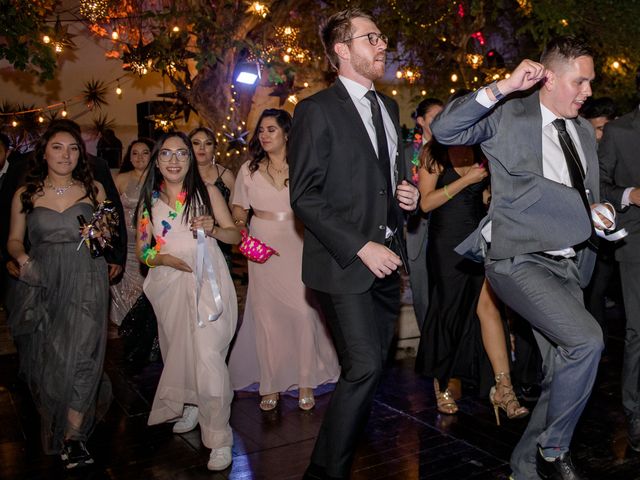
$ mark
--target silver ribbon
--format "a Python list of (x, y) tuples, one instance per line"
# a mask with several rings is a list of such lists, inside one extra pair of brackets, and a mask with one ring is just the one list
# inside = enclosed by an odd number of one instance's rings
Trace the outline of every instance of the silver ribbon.
[(209, 279), (209, 283), (215, 305), (214, 313), (208, 314), (207, 319), (210, 322), (216, 321), (223, 312), (223, 306), (220, 289), (217, 282), (210, 253), (206, 247), (206, 236), (203, 229), (197, 229), (196, 274), (196, 303), (197, 321), (198, 327), (203, 327), (206, 325), (200, 316), (199, 306), (202, 284), (203, 286), (203, 278), (205, 271)]

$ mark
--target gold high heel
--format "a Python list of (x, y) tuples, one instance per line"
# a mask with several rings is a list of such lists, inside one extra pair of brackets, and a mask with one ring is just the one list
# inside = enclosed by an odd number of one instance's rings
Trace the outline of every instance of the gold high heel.
[(262, 396), (259, 407), (262, 411), (267, 412), (274, 410), (278, 406), (279, 396), (278, 392), (273, 394), (270, 394)]
[[(513, 419), (523, 418), (529, 414), (529, 410), (525, 407), (520, 405), (511, 385), (510, 374), (505, 372), (500, 372), (495, 376), (496, 386), (491, 387), (489, 397), (493, 406), (497, 425), (500, 426), (499, 410), (502, 409), (510, 420)], [(500, 401), (495, 400), (495, 396), (497, 387), (501, 388), (505, 390)], [(506, 383), (502, 382), (506, 379)]]
[(436, 397), (437, 405), (437, 410), (441, 413), (448, 415), (452, 415), (458, 412), (458, 407), (454, 399), (452, 394), (448, 388), (443, 392), (441, 392), (439, 384), (438, 379), (434, 379), (434, 389)]

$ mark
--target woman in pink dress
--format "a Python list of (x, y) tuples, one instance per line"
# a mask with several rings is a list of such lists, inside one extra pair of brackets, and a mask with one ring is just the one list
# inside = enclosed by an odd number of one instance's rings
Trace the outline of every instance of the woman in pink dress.
[(319, 385), (337, 380), (339, 367), (333, 345), (318, 310), (310, 302), (310, 293), (301, 281), (302, 257), (302, 227), (295, 219), (290, 204), (288, 182), (288, 165), (286, 157), (286, 144), (291, 122), (291, 116), (284, 110), (267, 109), (260, 116), (250, 146), (253, 159), (242, 165), (236, 179), (233, 200), (233, 215), (236, 225), (245, 226), (251, 209), (251, 234), (278, 251), (263, 264), (248, 261), (249, 282), (243, 322), (231, 355), (229, 366), (234, 389), (241, 389), (259, 381), (261, 398), (260, 407), (264, 412), (277, 408), (279, 393), (294, 389), (299, 389), (299, 409), (310, 410), (315, 404), (313, 389)]
[(226, 469), (231, 463), (232, 432), (229, 423), (231, 401), (233, 396), (225, 360), (229, 345), (235, 331), (237, 316), (237, 299), (227, 266), (217, 242), (236, 243), (241, 239), (223, 197), (215, 187), (207, 187), (199, 175), (191, 142), (184, 133), (168, 133), (156, 143), (137, 209), (137, 257), (150, 268), (143, 288), (157, 315), (160, 347), (164, 366), (148, 420), (149, 425), (178, 420), (172, 429), (176, 433), (186, 433), (200, 424), (202, 443), (211, 450), (207, 468), (216, 471)]

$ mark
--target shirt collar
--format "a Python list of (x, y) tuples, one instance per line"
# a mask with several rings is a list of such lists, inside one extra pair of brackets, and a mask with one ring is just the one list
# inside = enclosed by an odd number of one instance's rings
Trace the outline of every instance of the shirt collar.
[(540, 103), (542, 118), (542, 126), (543, 128), (550, 124), (555, 120), (558, 118), (554, 113), (541, 103)]
[(372, 83), (370, 88), (365, 87), (359, 83), (352, 80), (348, 78), (343, 76), (339, 76), (340, 81), (341, 81), (347, 90), (350, 96), (357, 98), (358, 100), (362, 100), (366, 94), (370, 90), (375, 90), (374, 84)]

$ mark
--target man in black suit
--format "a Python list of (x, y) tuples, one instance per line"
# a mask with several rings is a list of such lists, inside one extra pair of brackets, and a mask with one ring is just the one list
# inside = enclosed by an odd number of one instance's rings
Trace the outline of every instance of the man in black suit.
[(400, 138), (398, 106), (394, 101), (374, 90), (373, 82), (384, 75), (387, 37), (381, 33), (370, 16), (359, 10), (351, 9), (334, 14), (321, 26), (321, 35), (327, 56), (340, 76), (334, 85), (304, 100), (297, 105), (289, 141), (290, 185), (292, 207), (305, 226), (302, 275), (304, 283), (316, 292), (334, 339), (342, 372), (318, 436), (306, 478), (348, 478), (358, 435), (364, 427), (392, 340), (400, 305), (400, 292), (398, 268), (406, 257), (402, 234), (403, 212), (416, 210), (418, 190), (406, 180)]
[[(619, 212), (618, 216), (620, 224), (628, 231), (628, 235), (619, 245), (615, 252), (615, 257), (619, 264), (623, 298), (626, 315), (625, 343), (622, 379), (622, 403), (629, 422), (629, 443), (633, 449), (640, 452), (640, 165), (637, 160), (640, 149), (640, 106), (629, 113), (605, 125), (603, 137), (598, 150), (600, 165), (601, 194), (609, 199)], [(640, 94), (640, 69), (637, 78), (637, 89)]]

